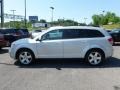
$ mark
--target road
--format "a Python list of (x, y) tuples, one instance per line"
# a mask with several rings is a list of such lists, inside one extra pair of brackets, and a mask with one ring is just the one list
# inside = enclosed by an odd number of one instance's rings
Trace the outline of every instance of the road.
[(78, 60), (44, 60), (38, 61), (34, 64), (30, 66), (21, 66), (16, 62), (10, 58), (8, 52), (7, 48), (4, 48), (0, 53), (0, 90), (120, 90), (120, 46), (114, 46), (114, 54), (112, 58), (104, 63), (102, 66), (99, 66), (95, 67), (89, 66), (83, 62), (81, 62)]

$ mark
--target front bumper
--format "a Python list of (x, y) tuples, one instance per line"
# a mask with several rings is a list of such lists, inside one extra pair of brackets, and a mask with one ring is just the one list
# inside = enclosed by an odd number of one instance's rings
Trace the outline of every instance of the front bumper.
[(15, 49), (12, 45), (10, 49), (9, 48), (9, 53), (11, 58), (16, 59), (15, 54)]

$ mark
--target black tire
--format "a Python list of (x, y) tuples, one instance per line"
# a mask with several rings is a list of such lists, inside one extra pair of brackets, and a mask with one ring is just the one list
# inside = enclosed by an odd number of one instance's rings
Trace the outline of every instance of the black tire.
[(113, 42), (113, 46), (117, 45), (115, 44), (117, 43)]
[[(88, 51), (85, 57), (85, 61), (90, 65), (95, 66), (101, 65), (105, 59), (105, 56), (101, 50), (99, 50), (95, 49), (94, 51), (94, 49), (89, 51)], [(92, 55), (93, 55), (93, 56), (92, 57)]]
[(22, 49), (24, 50), (20, 50), (17, 55), (17, 58), (20, 64), (24, 65), (28, 65), (32, 64), (35, 58), (34, 59), (34, 55), (30, 50), (26, 49)]

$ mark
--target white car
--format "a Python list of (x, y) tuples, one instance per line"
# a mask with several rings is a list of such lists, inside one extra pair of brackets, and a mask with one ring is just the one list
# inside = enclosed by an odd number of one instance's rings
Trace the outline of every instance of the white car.
[(113, 41), (110, 35), (104, 30), (100, 28), (92, 27), (73, 26), (68, 26), (70, 27), (55, 27), (51, 28), (40, 34), (40, 35), (33, 39), (24, 39), (13, 42), (9, 51), (11, 58), (12, 58), (19, 61), (21, 64), (28, 65), (32, 63), (35, 59), (48, 58), (84, 58), (79, 60), (85, 60), (91, 65), (97, 65), (101, 64), (104, 60), (112, 56), (113, 52), (113, 48), (112, 45)]

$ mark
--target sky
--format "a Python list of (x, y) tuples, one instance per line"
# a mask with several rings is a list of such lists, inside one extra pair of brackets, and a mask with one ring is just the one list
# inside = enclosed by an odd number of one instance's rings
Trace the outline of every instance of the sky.
[[(54, 20), (61, 19), (71, 19), (80, 22), (80, 23), (85, 22), (85, 19), (83, 18), (87, 18), (86, 22), (88, 23), (92, 22), (92, 20), (91, 18), (93, 14), (102, 14), (104, 10), (105, 12), (110, 11), (116, 13), (119, 17), (120, 15), (120, 0), (26, 0), (27, 2), (27, 19), (29, 15), (30, 16), (39, 16), (39, 20), (42, 19), (47, 19), (45, 20), (50, 21), (51, 19), (51, 11), (50, 7), (53, 6), (55, 8), (54, 11)], [(15, 14), (18, 15), (24, 15), (24, 0), (4, 0), (4, 12), (9, 14), (13, 13), (9, 10), (16, 10)]]

